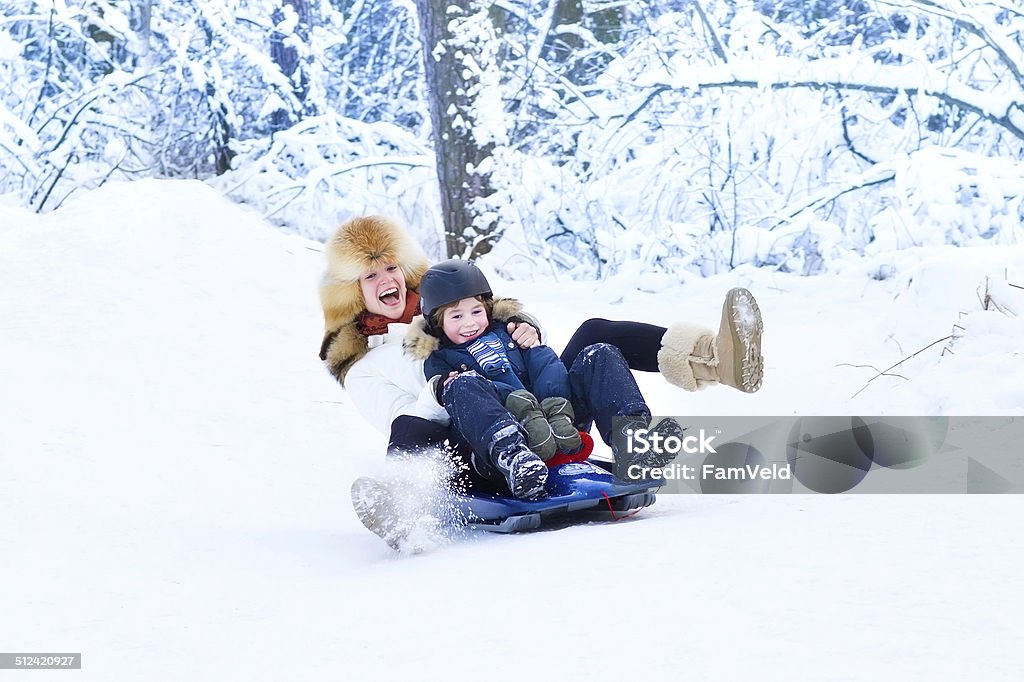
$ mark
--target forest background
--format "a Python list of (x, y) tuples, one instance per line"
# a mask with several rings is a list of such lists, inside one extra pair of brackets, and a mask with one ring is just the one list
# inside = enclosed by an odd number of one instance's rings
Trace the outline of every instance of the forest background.
[[(746, 264), (811, 275), (842, 268), (843, 262), (920, 246), (1018, 243), (1024, 233), (1024, 7), (1012, 0), (649, 0), (444, 0), (143, 0), (135, 2), (0, 1), (0, 204), (50, 212), (77, 194), (112, 181), (153, 177), (200, 178), (284, 228), (322, 241), (343, 218), (368, 212), (392, 214), (412, 228), (433, 257), (493, 255), (491, 265), (510, 278), (557, 275), (602, 279), (619, 273), (705, 276)], [(891, 276), (883, 262), (874, 276)]]

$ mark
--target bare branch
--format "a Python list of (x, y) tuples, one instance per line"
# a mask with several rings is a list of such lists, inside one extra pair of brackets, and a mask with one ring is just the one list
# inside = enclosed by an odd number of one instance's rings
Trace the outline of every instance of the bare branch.
[(777, 59), (772, 73), (765, 73), (763, 64), (753, 60), (733, 61), (726, 65), (700, 66), (688, 69), (676, 76), (655, 75), (639, 84), (653, 92), (638, 109), (611, 118), (634, 119), (656, 94), (667, 91), (683, 93), (712, 89), (739, 88), (755, 88), (763, 90), (803, 89), (848, 91), (890, 95), (904, 94), (930, 96), (978, 116), (1005, 129), (1019, 139), (1024, 140), (1024, 99), (1004, 92), (983, 91), (959, 80), (927, 63), (904, 65), (889, 65), (866, 61), (851, 63), (847, 58), (806, 61), (794, 59)]
[(711, 46), (714, 52), (722, 62), (728, 63), (730, 60), (725, 48), (716, 31), (714, 26), (708, 18), (703, 8), (700, 0), (693, 0), (693, 4), (706, 30), (710, 36)]
[(889, 0), (880, 0), (880, 2), (905, 9), (909, 6), (916, 8), (928, 13), (948, 19), (961, 28), (980, 38), (997, 54), (1013, 75), (1018, 86), (1024, 89), (1024, 55), (1010, 56), (1010, 52), (1016, 46), (989, 31), (988, 24), (965, 9), (956, 9), (945, 6), (932, 0), (900, 0), (896, 3)]
[(895, 169), (886, 165), (878, 164), (857, 179), (838, 188), (830, 188), (796, 205), (782, 209), (781, 216), (767, 228), (773, 230), (791, 220), (801, 213), (808, 210), (817, 210), (833, 202), (844, 195), (858, 190), (892, 181), (895, 177)]
[(880, 377), (885, 376), (901, 376), (899, 375), (890, 375), (889, 371), (918, 355), (930, 348), (940, 343), (944, 342), (953, 338), (953, 334), (936, 340), (896, 363), (878, 373), (873, 377), (859, 390), (850, 397), (854, 398), (868, 388), (871, 382)]

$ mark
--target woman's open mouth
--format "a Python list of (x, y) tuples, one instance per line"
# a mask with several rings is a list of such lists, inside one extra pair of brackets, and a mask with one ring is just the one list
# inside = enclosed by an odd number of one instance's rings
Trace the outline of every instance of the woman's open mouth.
[(401, 299), (399, 291), (397, 287), (392, 287), (379, 294), (378, 299), (386, 306), (390, 307), (399, 304)]

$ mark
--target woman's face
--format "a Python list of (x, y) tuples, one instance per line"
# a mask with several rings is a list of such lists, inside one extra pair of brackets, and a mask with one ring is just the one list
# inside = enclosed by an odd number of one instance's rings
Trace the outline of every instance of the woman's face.
[(360, 280), (361, 288), (366, 309), (371, 312), (383, 315), (390, 319), (398, 319), (402, 317), (406, 306), (407, 289), (403, 271), (399, 266), (392, 264), (382, 264), (364, 273)]

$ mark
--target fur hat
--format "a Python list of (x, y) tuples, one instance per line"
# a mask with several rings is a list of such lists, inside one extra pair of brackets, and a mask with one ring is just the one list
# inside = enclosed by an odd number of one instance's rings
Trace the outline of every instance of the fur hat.
[(344, 378), (352, 364), (367, 352), (367, 340), (356, 328), (355, 319), (366, 309), (359, 280), (370, 269), (382, 264), (396, 264), (402, 269), (408, 289), (417, 290), (422, 276), (429, 267), (429, 261), (416, 241), (397, 223), (382, 216), (355, 217), (343, 223), (325, 245), (327, 265), (320, 288), (320, 296), (325, 325), (320, 357), (340, 382), (344, 383)]

